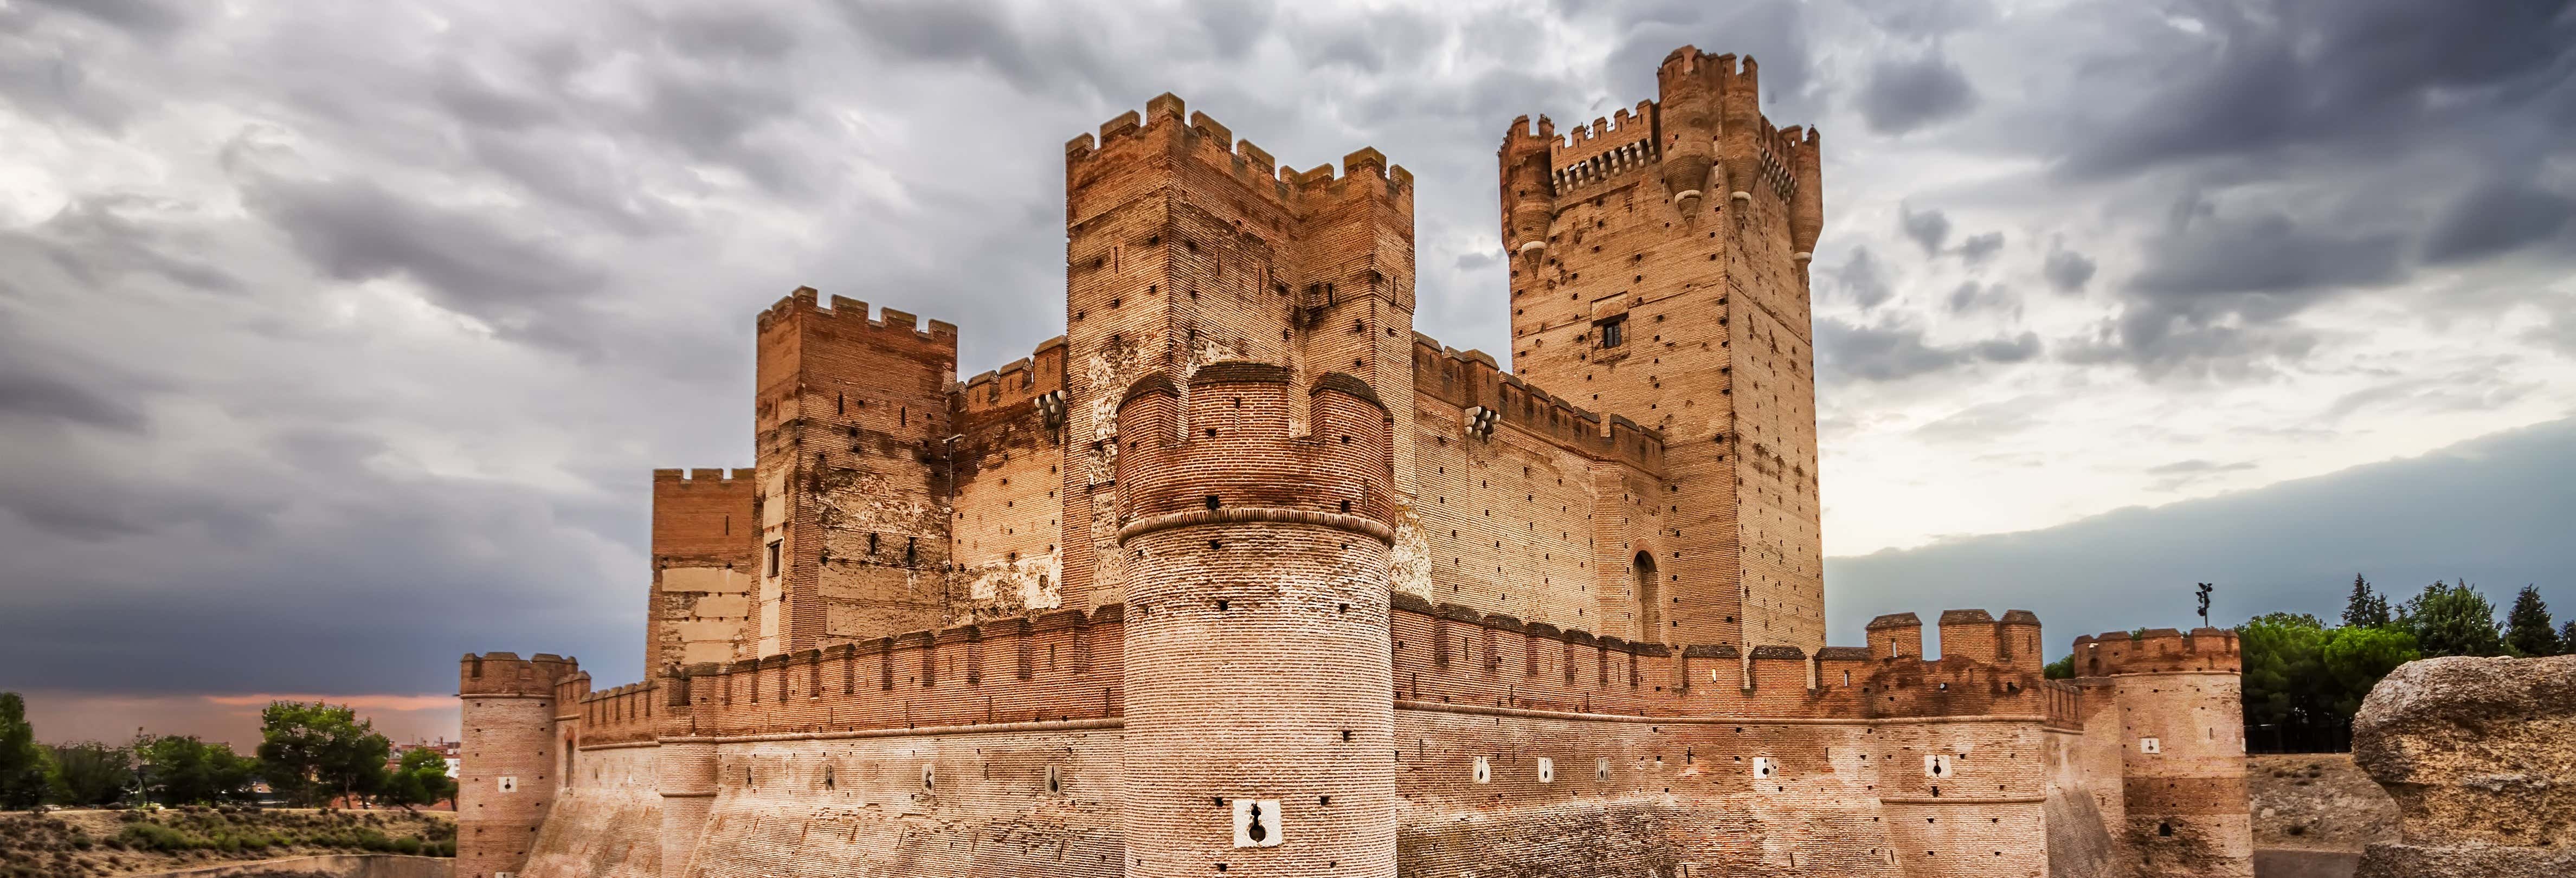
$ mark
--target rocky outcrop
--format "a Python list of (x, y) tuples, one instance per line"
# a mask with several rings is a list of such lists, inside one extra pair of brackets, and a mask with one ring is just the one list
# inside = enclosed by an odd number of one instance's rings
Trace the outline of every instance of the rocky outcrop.
[(2377, 685), (2366, 699), (2354, 727), (2354, 761), (2392, 794), (2400, 811), (2400, 841), (2371, 844), (2363, 858), (2357, 878), (2529, 878), (2576, 875), (2576, 656), (2534, 659), (2448, 657), (2405, 664)]

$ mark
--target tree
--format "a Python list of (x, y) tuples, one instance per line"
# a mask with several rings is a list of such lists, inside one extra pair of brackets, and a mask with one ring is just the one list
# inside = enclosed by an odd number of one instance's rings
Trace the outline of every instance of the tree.
[(2330, 630), (2321, 648), (2322, 665), (2332, 683), (2332, 693), (2325, 708), (2346, 723), (2358, 713), (2362, 701), (2381, 679), (2400, 665), (2421, 657), (2412, 635), (2391, 628), (2347, 626)]
[(2499, 656), (2506, 651), (2492, 604), (2469, 583), (2450, 585), (2437, 581), (2406, 602), (2400, 610), (2395, 624), (2415, 637), (2419, 648), (2426, 657), (2453, 656)]
[(133, 749), (92, 741), (50, 747), (54, 770), (50, 785), (54, 801), (67, 807), (88, 808), (114, 805), (123, 801), (134, 790), (137, 776)]
[(2375, 592), (2361, 574), (2356, 574), (2350, 596), (2342, 617), (2343, 625), (2353, 627), (2381, 627), (2389, 625), (2392, 620), (2389, 605), (2385, 597)]
[(2576, 619), (2571, 619), (2562, 624), (2558, 633), (2558, 638), (2562, 652), (2576, 654)]
[(134, 751), (141, 765), (140, 773), (147, 798), (165, 805), (212, 804), (253, 800), (252, 783), (260, 768), (252, 759), (236, 754), (227, 743), (207, 743), (194, 736), (139, 736)]
[(2069, 655), (2044, 665), (2043, 671), (2045, 679), (2069, 679), (2075, 676), (2073, 665), (2074, 654)]
[(2269, 727), (2275, 748), (2288, 748), (2294, 738), (2305, 745), (2327, 719), (2322, 651), (2327, 635), (2323, 624), (2308, 614), (2274, 613), (2254, 618), (2238, 628), (2242, 666), (2241, 691), (2245, 720), (2249, 727)]
[(257, 751), (272, 787), (307, 806), (324, 806), (336, 796), (344, 798), (377, 791), (388, 776), (385, 767), (391, 752), (390, 740), (374, 732), (370, 721), (358, 720), (352, 707), (278, 700), (263, 710), (263, 740)]
[(443, 756), (435, 750), (421, 748), (407, 751), (384, 785), (380, 800), (410, 810), (415, 806), (430, 805), (452, 798), (456, 794), (457, 784), (447, 773), (447, 765)]
[(49, 761), (47, 752), (36, 742), (31, 723), (25, 719), (24, 699), (16, 692), (0, 692), (0, 809), (32, 809), (42, 804), (49, 785)]
[(2527, 657), (2547, 656), (2554, 655), (2564, 648), (2552, 626), (2550, 613), (2534, 585), (2527, 585), (2519, 593), (2507, 616), (2504, 638), (2506, 644), (2514, 654)]

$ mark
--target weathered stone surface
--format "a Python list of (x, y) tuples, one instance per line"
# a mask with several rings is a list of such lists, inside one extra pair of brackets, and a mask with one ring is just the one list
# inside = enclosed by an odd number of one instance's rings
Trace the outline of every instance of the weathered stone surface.
[(2399, 806), (2401, 842), (2373, 844), (2365, 854), (2359, 873), (2364, 878), (2507, 878), (2576, 875), (2576, 657), (2528, 659), (2449, 657), (2408, 663), (2374, 687), (2355, 723), (2355, 762), (2391, 793)]

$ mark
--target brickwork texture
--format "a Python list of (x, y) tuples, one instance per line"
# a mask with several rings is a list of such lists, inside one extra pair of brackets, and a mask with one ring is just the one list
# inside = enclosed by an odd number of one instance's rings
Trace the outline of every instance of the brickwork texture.
[(1548, 118), (1512, 120), (1498, 150), (1501, 237), (1509, 263), (1510, 363), (1414, 333), (1413, 175), (1370, 148), (1301, 172), (1167, 93), (1066, 143), (1066, 332), (1006, 366), (958, 380), (956, 326), (801, 287), (758, 314), (751, 467), (654, 471), (644, 681), (599, 691), (570, 658), (466, 655), (458, 677), (465, 736), (459, 878), (761, 878), (792, 875), (1201, 876), (1845, 875), (2087, 878), (2250, 875), (2234, 637), (2210, 630), (2078, 638), (2076, 681), (2043, 680), (2040, 621), (2026, 612), (1951, 611), (1880, 616), (1861, 646), (1825, 645), (1809, 262), (1822, 226), (1821, 138), (1762, 117), (1756, 62), (1682, 47), (1660, 63), (1655, 98), (1560, 134)]

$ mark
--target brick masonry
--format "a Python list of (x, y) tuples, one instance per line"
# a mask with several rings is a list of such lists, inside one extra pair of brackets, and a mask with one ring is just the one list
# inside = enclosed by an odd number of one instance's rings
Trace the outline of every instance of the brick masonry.
[(2039, 619), (1955, 609), (1936, 618), (1937, 661), (1911, 612), (1874, 620), (1862, 647), (1824, 645), (1808, 260), (1822, 224), (1819, 136), (1762, 118), (1755, 62), (1683, 48), (1659, 66), (1657, 98), (1559, 137), (1548, 119), (1513, 121), (1497, 154), (1513, 333), (1512, 365), (1413, 333), (1412, 175), (1371, 148), (1299, 172), (1168, 94), (1067, 143), (1067, 334), (998, 369), (958, 381), (955, 326), (801, 288), (758, 315), (751, 468), (655, 471), (645, 682), (597, 691), (572, 659), (469, 654), (459, 670), (466, 734), (459, 877), (827, 875), (1532, 875), (2241, 876), (2249, 855), (2233, 636), (2204, 630), (2079, 638), (2079, 680), (2042, 680)]

